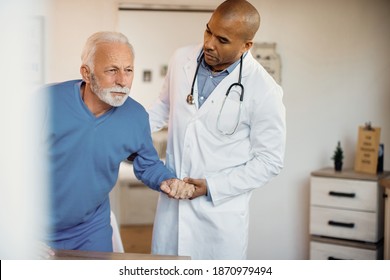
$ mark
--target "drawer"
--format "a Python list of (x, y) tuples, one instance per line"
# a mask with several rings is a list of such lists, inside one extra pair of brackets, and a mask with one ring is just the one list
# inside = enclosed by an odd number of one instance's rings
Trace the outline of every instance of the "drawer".
[(356, 180), (341, 179), (318, 177), (311, 176), (311, 205), (323, 206), (355, 210), (370, 211), (374, 212), (378, 211), (378, 199), (383, 196), (377, 192), (380, 192), (377, 182), (372, 181)]
[(322, 207), (312, 206), (310, 209), (310, 234), (333, 237), (346, 239), (366, 241), (367, 242), (376, 242), (383, 237), (383, 232), (378, 230), (382, 226), (378, 226), (378, 217), (377, 213), (348, 210), (346, 210)]
[(379, 249), (373, 250), (347, 246), (332, 244), (310, 241), (310, 259), (315, 260), (328, 260), (337, 259), (360, 260), (374, 260), (380, 258), (380, 254)]

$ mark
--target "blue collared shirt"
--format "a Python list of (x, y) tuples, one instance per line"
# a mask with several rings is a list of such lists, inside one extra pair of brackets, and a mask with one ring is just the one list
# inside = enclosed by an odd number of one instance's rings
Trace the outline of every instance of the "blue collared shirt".
[[(239, 59), (223, 71), (219, 72), (213, 72), (210, 67), (204, 60), (203, 50), (198, 57), (198, 64), (200, 59), (201, 59), (197, 77), (198, 95), (198, 103), (200, 108), (206, 100), (222, 80), (231, 73), (240, 62), (240, 59)], [(244, 56), (247, 54), (245, 52)]]

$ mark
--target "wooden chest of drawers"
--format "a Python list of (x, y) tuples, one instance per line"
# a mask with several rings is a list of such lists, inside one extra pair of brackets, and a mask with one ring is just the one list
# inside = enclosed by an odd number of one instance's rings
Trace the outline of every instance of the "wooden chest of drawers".
[(310, 255), (311, 259), (322, 260), (330, 260), (353, 259), (368, 260), (383, 259), (383, 242), (374, 243), (358, 242), (324, 237), (320, 237), (312, 235), (310, 243), (310, 249), (311, 247)]
[(341, 172), (336, 172), (331, 168), (327, 168), (312, 173), (310, 185), (310, 232), (311, 236), (310, 249), (310, 259), (375, 259), (383, 257), (383, 242), (384, 206), (383, 189), (379, 186), (378, 181), (385, 173), (378, 176), (359, 173), (348, 170)]

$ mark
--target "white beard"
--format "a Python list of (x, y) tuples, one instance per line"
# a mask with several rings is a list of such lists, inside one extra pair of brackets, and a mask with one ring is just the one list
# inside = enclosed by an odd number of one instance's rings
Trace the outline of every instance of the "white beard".
[[(118, 87), (104, 88), (100, 87), (99, 83), (96, 78), (94, 74), (91, 74), (91, 88), (94, 93), (98, 96), (100, 100), (114, 107), (118, 107), (124, 104), (130, 93), (130, 88), (126, 87)], [(114, 95), (110, 94), (113, 92), (119, 93), (123, 93), (126, 95)]]

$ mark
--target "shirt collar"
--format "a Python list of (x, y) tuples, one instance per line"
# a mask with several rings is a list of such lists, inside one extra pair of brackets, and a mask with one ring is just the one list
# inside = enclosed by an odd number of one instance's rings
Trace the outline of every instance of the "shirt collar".
[[(198, 56), (197, 59), (197, 63), (201, 63), (204, 68), (210, 69), (210, 66), (205, 62), (203, 54), (205, 54), (204, 53), (203, 49)], [(229, 74), (231, 73), (240, 62), (240, 59), (239, 59), (236, 61), (228, 67), (219, 73), (225, 72), (225, 71)], [(243, 55), (243, 59), (247, 54), (248, 52), (245, 52)]]

